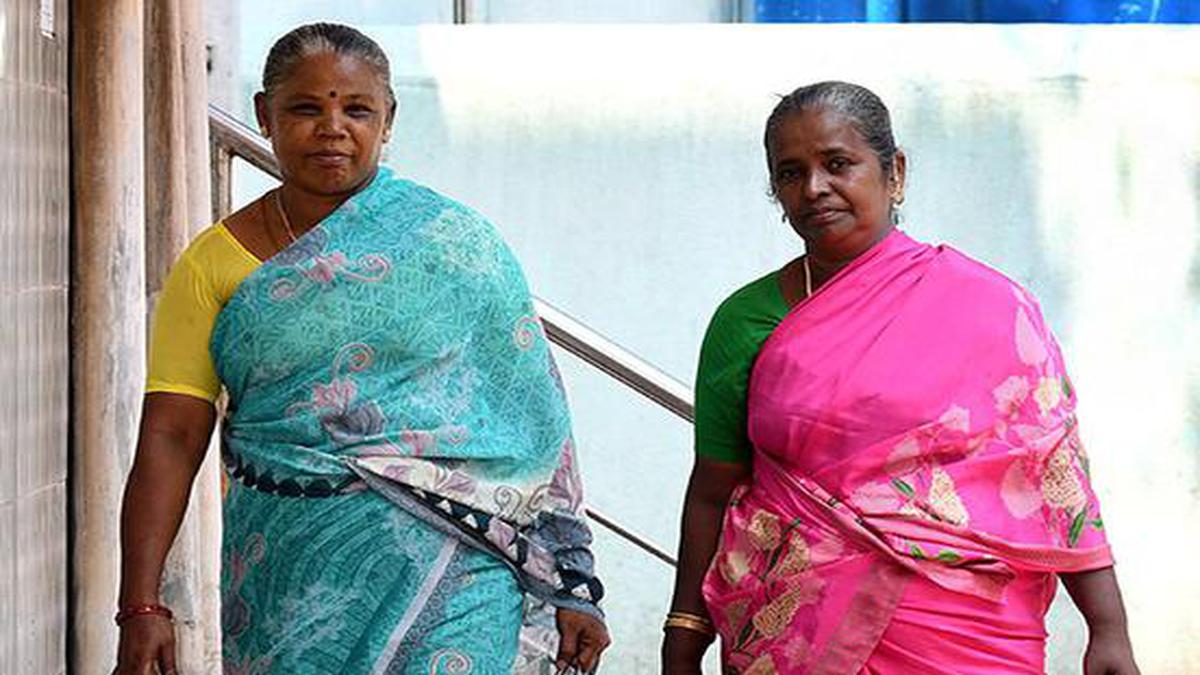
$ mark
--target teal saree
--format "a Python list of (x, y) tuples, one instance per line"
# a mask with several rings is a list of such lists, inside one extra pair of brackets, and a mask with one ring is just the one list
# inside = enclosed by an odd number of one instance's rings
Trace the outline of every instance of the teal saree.
[(229, 487), (225, 500), (222, 584), (223, 662), (226, 675), (361, 673), (552, 673), (557, 639), (553, 610), (564, 607), (596, 615), (603, 588), (595, 577), (564, 391), (518, 264), (491, 225), (466, 207), (381, 169), (369, 186), (246, 278), (217, 319), (209, 348), (230, 398), (220, 437)]

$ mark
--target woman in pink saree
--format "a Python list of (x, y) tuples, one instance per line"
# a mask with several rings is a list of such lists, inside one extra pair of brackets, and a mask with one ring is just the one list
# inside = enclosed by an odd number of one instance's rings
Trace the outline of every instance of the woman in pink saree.
[(782, 100), (768, 121), (765, 141), (773, 191), (807, 254), (737, 292), (719, 308), (706, 336), (697, 383), (697, 459), (685, 504), (678, 576), (663, 646), (664, 674), (695, 675), (712, 636), (720, 635), (723, 671), (735, 675), (893, 673), (1044, 673), (1045, 615), (1061, 578), (1090, 628), (1084, 671), (1088, 675), (1136, 673), (1120, 595), (1074, 412), (1075, 396), (1060, 350), (1033, 297), (1009, 279), (949, 247), (919, 243), (895, 227), (896, 206), (903, 200), (905, 156), (894, 146), (887, 109), (874, 94), (854, 84), (827, 82), (800, 88)]

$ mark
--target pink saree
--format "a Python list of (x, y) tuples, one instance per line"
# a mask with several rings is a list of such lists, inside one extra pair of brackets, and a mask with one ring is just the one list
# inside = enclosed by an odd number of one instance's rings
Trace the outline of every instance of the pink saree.
[(1013, 282), (950, 248), (924, 245), (895, 230), (791, 311), (764, 344), (750, 378), (748, 425), (754, 451), (752, 480), (735, 491), (703, 592), (721, 637), (725, 672), (739, 675), (887, 673), (1043, 672), (1044, 614), (1054, 593), (1054, 573), (1099, 569), (1112, 564), (1074, 415), (1075, 399), (1060, 352), (1033, 298)]

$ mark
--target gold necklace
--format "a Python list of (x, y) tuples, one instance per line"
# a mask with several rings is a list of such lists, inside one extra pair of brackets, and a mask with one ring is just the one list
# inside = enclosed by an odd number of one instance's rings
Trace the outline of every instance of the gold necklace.
[(276, 189), (273, 194), (273, 199), (279, 215), (282, 221), (285, 231), (289, 238), (291, 243), (295, 243), (298, 239), (293, 230), (290, 221), (282, 204), (280, 195), (280, 191)]
[(808, 254), (803, 257), (803, 266), (805, 286), (805, 298), (812, 296), (812, 278)]

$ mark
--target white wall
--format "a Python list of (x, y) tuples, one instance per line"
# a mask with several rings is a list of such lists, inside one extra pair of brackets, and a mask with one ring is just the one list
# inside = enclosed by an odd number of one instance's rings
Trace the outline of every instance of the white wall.
[[(874, 88), (893, 109), (898, 138), (911, 157), (906, 229), (921, 239), (950, 242), (1034, 289), (1061, 338), (1081, 396), (1080, 416), (1130, 612), (1134, 643), (1145, 673), (1200, 673), (1200, 647), (1188, 642), (1199, 630), (1200, 580), (1192, 572), (1200, 535), (1200, 85), (1200, 28), (1111, 26), (820, 25), (816, 26), (484, 26), (369, 29), (391, 53), (403, 109), (387, 159), (404, 173), (472, 204), (500, 224), (541, 296), (689, 383), (703, 329), (717, 302), (740, 284), (788, 260), (800, 250), (767, 196), (760, 129), (778, 94), (817, 79), (848, 79)], [(673, 550), (690, 453), (690, 428), (564, 357), (591, 502)], [(614, 635), (607, 673), (656, 673), (659, 627), (670, 592), (670, 570), (602, 534), (600, 568), (609, 587)], [(1083, 627), (1068, 604), (1052, 612), (1049, 670), (1078, 673)]]

